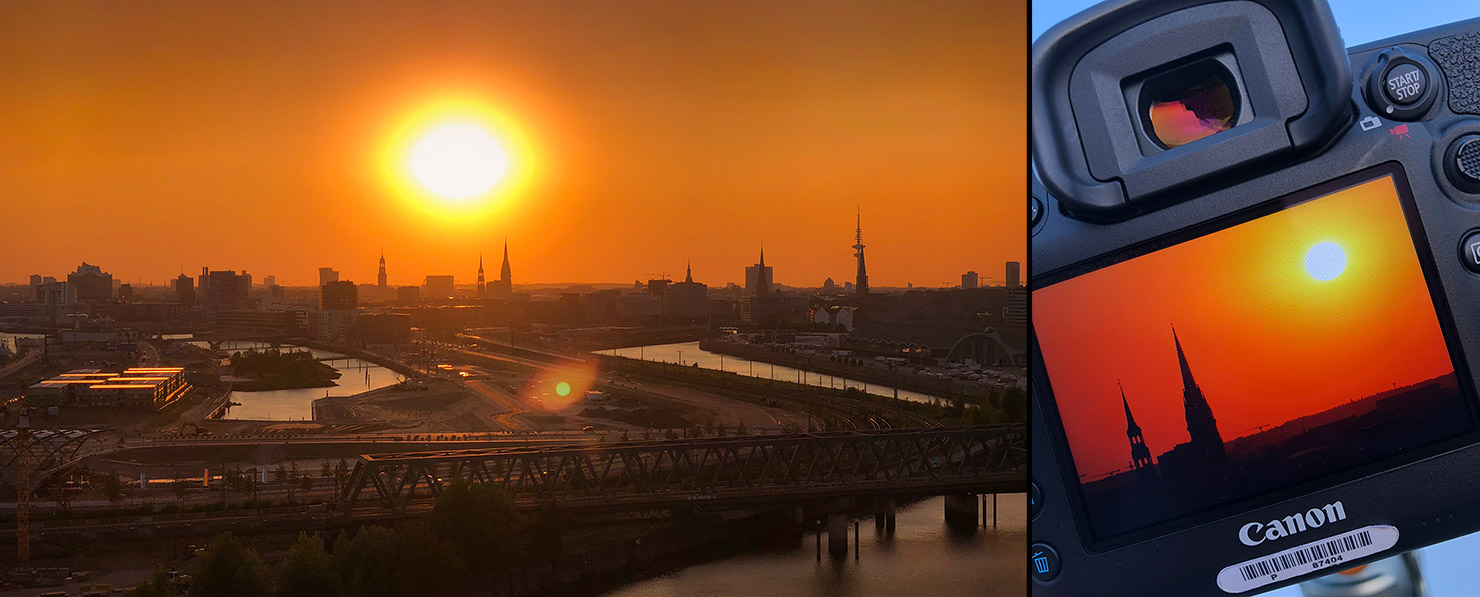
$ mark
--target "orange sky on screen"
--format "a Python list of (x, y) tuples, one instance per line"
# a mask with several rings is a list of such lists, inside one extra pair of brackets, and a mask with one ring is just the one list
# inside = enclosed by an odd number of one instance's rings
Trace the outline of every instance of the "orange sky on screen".
[[(1079, 474), (1094, 477), (1129, 466), (1130, 454), (1117, 380), (1121, 383), (1153, 458), (1188, 439), (1182, 403), (1182, 385), (1172, 334), (1173, 325), (1225, 441), (1372, 394), (1453, 372), (1452, 366), (1391, 178), (1383, 178), (1240, 225), (1035, 291), (1033, 324)], [(1334, 243), (1346, 253), (1346, 270), (1330, 281), (1318, 281), (1305, 270), (1306, 251), (1322, 241)]]
[[(0, 257), (0, 283), (24, 282), (29, 274), (62, 276), (86, 259), (123, 281), (163, 283), (181, 272), (198, 275), (201, 265), (275, 276), (282, 284), (316, 284), (318, 266), (334, 267), (355, 282), (374, 282), (380, 249), (385, 249), (392, 285), (420, 284), (426, 274), (452, 274), (470, 284), (481, 249), (495, 278), (504, 237), (509, 238), (516, 282), (629, 282), (666, 273), (681, 280), (689, 259), (696, 279), (714, 285), (743, 280), (763, 241), (778, 284), (814, 286), (853, 279), (854, 208), (861, 206), (871, 281), (877, 286), (954, 285), (968, 268), (1001, 284), (1005, 262), (1026, 257), (1025, 3), (952, 0), (925, 3), (880, 1), (371, 2), (356, 0), (272, 3), (147, 1), (126, 2), (7, 2), (0, 6), (0, 209), (7, 246), (36, 248)], [(519, 129), (538, 169), (519, 191), (489, 211), (433, 214), (396, 193), (379, 168), (385, 145), (408, 118), (439, 101), (474, 103)]]

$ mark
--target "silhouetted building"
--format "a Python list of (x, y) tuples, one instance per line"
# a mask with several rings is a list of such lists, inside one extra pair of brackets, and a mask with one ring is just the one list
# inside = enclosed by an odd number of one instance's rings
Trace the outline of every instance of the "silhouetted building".
[(768, 294), (771, 290), (773, 279), (773, 272), (771, 267), (765, 265), (764, 258), (764, 249), (762, 245), (760, 252), (760, 258), (758, 264), (746, 267), (746, 282), (745, 289), (753, 294), (760, 295)]
[(672, 321), (699, 322), (707, 321), (709, 313), (709, 305), (707, 289), (707, 285), (695, 282), (692, 277), (692, 268), (690, 264), (686, 270), (686, 277), (684, 281), (669, 285), (664, 289), (663, 300), (664, 318)]
[(454, 276), (448, 275), (428, 275), (425, 280), (423, 296), (429, 301), (444, 301), (454, 296), (455, 292), (455, 287)]
[(397, 289), (397, 302), (405, 304), (414, 304), (420, 302), (420, 287), (416, 286), (402, 286)]
[(500, 278), (496, 281), (488, 285), (488, 295), (495, 298), (499, 298), (508, 299), (512, 293), (512, 284), (511, 269), (508, 248), (508, 243), (506, 239), (504, 246), (503, 258), (500, 273)]
[(1010, 325), (1026, 325), (1028, 317), (1028, 294), (1026, 288), (1019, 287), (1008, 290), (1008, 304), (1003, 307), (1003, 322)]
[(1127, 422), (1127, 429), (1126, 433), (1129, 441), (1131, 450), (1132, 468), (1137, 471), (1148, 470), (1154, 474), (1155, 468), (1149, 450), (1145, 444), (1142, 430), (1136, 423), (1129, 407), (1122, 387), (1120, 391)]
[(118, 296), (119, 300), (127, 302), (133, 299), (133, 292), (131, 284), (124, 283), (126, 284), (120, 284), (118, 290)]
[(411, 315), (402, 313), (361, 313), (356, 319), (358, 343), (362, 345), (405, 344), (411, 342)]
[(857, 263), (857, 270), (855, 287), (857, 295), (866, 295), (869, 291), (868, 277), (866, 271), (864, 250), (865, 246), (862, 241), (861, 236), (861, 212), (857, 215), (856, 242), (854, 246)]
[(319, 270), (319, 284), (321, 287), (326, 283), (338, 281), (340, 276), (339, 272), (329, 267), (321, 267)]
[(382, 289), (387, 288), (387, 274), (384, 254), (382, 250), (382, 255), (380, 256), (379, 263), (377, 281), (377, 286)]
[(99, 300), (110, 300), (113, 296), (113, 280), (111, 275), (102, 271), (100, 267), (83, 262), (74, 272), (68, 275), (67, 281), (75, 291), (76, 299), (80, 301)]
[(335, 281), (324, 284), (321, 288), (321, 309), (333, 311), (351, 311), (357, 308), (357, 300), (358, 294), (356, 285), (350, 281)]
[(821, 292), (825, 294), (832, 294), (837, 292), (837, 287), (832, 277), (827, 277), (821, 287)]
[(1225, 447), (1214, 416), (1199, 385), (1195, 381), (1180, 341), (1173, 328), (1173, 334), (1183, 385), (1183, 403), (1189, 441), (1178, 445), (1158, 458), (1160, 472), (1167, 478), (1190, 478), (1206, 476), (1221, 470), (1228, 462)]
[(175, 279), (175, 293), (177, 301), (183, 306), (188, 307), (193, 307), (196, 303), (196, 296), (194, 284), (194, 280), (183, 273)]
[(977, 272), (973, 271), (969, 271), (961, 275), (961, 288), (966, 290), (977, 289), (979, 286), (979, 276)]
[(203, 299), (203, 305), (211, 312), (233, 311), (244, 308), (247, 304), (247, 292), (249, 288), (250, 279), (244, 276), (238, 276), (234, 270), (214, 271), (204, 268), (202, 277), (204, 283), (198, 293)]
[(1021, 266), (1019, 262), (1010, 261), (1006, 263), (1006, 287), (1009, 289), (1014, 289), (1021, 286), (1020, 275), (1020, 270)]
[(666, 288), (672, 281), (665, 279), (649, 279), (646, 284), (647, 292), (649, 294), (659, 296), (663, 296)]
[(479, 298), (484, 298), (486, 289), (485, 274), (482, 255), (480, 251), (476, 282), (476, 296)]

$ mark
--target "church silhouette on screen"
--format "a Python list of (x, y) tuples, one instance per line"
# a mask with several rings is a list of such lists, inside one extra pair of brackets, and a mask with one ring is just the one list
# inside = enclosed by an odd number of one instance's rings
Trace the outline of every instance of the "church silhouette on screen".
[(1136, 423), (1122, 387), (1121, 393), (1127, 424), (1126, 432), (1130, 445), (1133, 468), (1138, 478), (1150, 480), (1160, 477), (1183, 478), (1207, 476), (1221, 471), (1228, 463), (1226, 451), (1214, 415), (1193, 375), (1184, 350), (1173, 327), (1173, 338), (1183, 383), (1183, 404), (1189, 440), (1164, 453), (1153, 462), (1140, 428)]

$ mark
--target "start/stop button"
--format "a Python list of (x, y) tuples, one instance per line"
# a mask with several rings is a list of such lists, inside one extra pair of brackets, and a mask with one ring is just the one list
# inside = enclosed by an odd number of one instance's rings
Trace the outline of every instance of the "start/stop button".
[(1422, 118), (1442, 92), (1443, 82), (1436, 68), (1421, 51), (1394, 47), (1380, 53), (1369, 72), (1366, 88), (1366, 97), (1373, 110), (1380, 116), (1401, 121), (1413, 121)]
[(1402, 106), (1408, 106), (1420, 101), (1427, 89), (1428, 77), (1424, 69), (1418, 64), (1404, 61), (1391, 65), (1384, 76), (1384, 87), (1383, 91), (1389, 101)]

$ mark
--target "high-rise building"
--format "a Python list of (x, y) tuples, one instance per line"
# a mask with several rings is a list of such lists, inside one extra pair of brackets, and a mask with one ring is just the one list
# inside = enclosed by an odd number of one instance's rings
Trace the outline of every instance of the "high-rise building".
[(196, 303), (196, 295), (194, 285), (194, 280), (190, 277), (182, 273), (175, 280), (175, 293), (177, 301), (183, 306), (188, 307), (193, 307)]
[(476, 296), (482, 299), (485, 295), (486, 286), (485, 279), (485, 273), (482, 255), (480, 251), (476, 283)]
[(861, 211), (857, 214), (856, 241), (854, 246), (857, 263), (857, 268), (855, 290), (858, 295), (865, 295), (869, 293), (868, 277), (866, 272), (865, 257), (864, 252), (865, 246), (862, 241), (861, 236)]
[(377, 286), (382, 289), (387, 288), (387, 275), (385, 258), (382, 250), (382, 255), (380, 256), (377, 280)]
[(321, 309), (331, 311), (354, 311), (357, 307), (357, 286), (351, 281), (334, 281), (324, 284), (321, 288)]
[(247, 278), (237, 275), (235, 270), (211, 271), (207, 269), (203, 276), (206, 281), (200, 293), (203, 298), (203, 303), (206, 308), (213, 312), (231, 311), (244, 308), (246, 303)]
[(453, 297), (455, 293), (455, 287), (454, 276), (450, 275), (427, 275), (425, 281), (424, 286), (423, 297), (429, 301), (444, 301)]
[(133, 296), (133, 292), (131, 284), (125, 283), (119, 284), (118, 295), (119, 300), (126, 302), (132, 300)]
[(404, 304), (415, 304), (421, 302), (421, 297), (420, 292), (421, 288), (417, 286), (402, 286), (397, 289), (397, 302)]
[(664, 318), (673, 321), (697, 322), (707, 321), (709, 314), (709, 304), (707, 290), (707, 285), (695, 282), (692, 277), (692, 268), (690, 264), (686, 270), (686, 277), (684, 281), (667, 285), (663, 290), (663, 304)]
[(758, 264), (746, 267), (746, 290), (758, 295), (769, 294), (774, 280), (772, 267), (766, 266), (764, 260), (764, 249), (762, 245), (760, 252), (760, 258)]
[(977, 289), (979, 286), (979, 277), (977, 272), (973, 271), (969, 271), (961, 275), (961, 289)]
[(340, 273), (332, 268), (326, 267), (321, 267), (319, 270), (319, 284), (321, 287), (325, 284), (339, 280)]
[(100, 267), (83, 262), (74, 272), (68, 275), (67, 281), (75, 291), (77, 300), (81, 301), (96, 300), (110, 300), (113, 296), (113, 280), (111, 275), (102, 271)]
[(1007, 288), (1012, 289), (1017, 288), (1021, 286), (1020, 275), (1020, 263), (1015, 261), (1010, 261), (1006, 263), (1006, 282)]
[(271, 287), (276, 285), (275, 275), (269, 275), (264, 277), (264, 286)]

